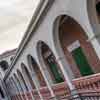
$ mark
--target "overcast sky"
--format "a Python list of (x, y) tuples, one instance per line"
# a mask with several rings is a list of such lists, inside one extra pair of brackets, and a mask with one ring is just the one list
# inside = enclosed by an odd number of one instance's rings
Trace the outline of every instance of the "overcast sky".
[(14, 48), (18, 47), (19, 44), (24, 34), (29, 23), (33, 13), (39, 1), (40, 0), (0, 0), (0, 55), (3, 51), (4, 52), (8, 50), (14, 49)]

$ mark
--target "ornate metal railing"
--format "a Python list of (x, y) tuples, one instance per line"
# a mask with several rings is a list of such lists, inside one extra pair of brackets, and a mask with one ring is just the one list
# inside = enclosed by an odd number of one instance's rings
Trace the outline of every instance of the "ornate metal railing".
[[(46, 87), (42, 87), (40, 88), (40, 92), (44, 99), (45, 100), (54, 100), (54, 98), (57, 98), (57, 100), (100, 100), (100, 73), (98, 74), (91, 75), (89, 76), (83, 77), (76, 79), (73, 80), (73, 83), (75, 86), (79, 95), (80, 96), (74, 95), (75, 96), (70, 96), (71, 92), (68, 87), (66, 83), (66, 82), (61, 83), (57, 84), (54, 84), (52, 87), (53, 90), (55, 95), (57, 96), (55, 97), (51, 97), (51, 95), (49, 89)], [(39, 100), (39, 95), (38, 95), (36, 90), (32, 90), (32, 93), (31, 94), (36, 98), (38, 99), (36, 100)], [(28, 93), (25, 93), (26, 96), (29, 97), (31, 96), (26, 94)], [(24, 99), (24, 94), (23, 96)]]
[(74, 95), (70, 96), (62, 97), (59, 96), (50, 98), (50, 100), (54, 100), (52, 99), (57, 98), (57, 100), (100, 100), (100, 92), (85, 92), (83, 93), (78, 93), (78, 95)]
[(89, 76), (83, 77), (76, 79), (73, 80), (73, 84), (75, 85), (76, 89), (81, 90), (85, 90), (83, 89), (88, 90), (94, 89), (92, 90), (99, 89), (100, 89), (100, 73), (98, 74), (91, 75)]

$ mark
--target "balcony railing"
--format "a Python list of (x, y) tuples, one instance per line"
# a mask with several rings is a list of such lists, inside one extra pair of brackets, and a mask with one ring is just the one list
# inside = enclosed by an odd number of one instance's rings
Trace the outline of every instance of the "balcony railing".
[[(100, 74), (97, 74), (89, 76), (76, 79), (75, 79), (72, 81), (76, 88), (79, 95), (80, 96), (74, 95), (76, 96), (70, 96), (70, 94), (71, 94), (69, 89), (66, 83), (66, 82), (55, 84), (52, 86), (52, 88), (56, 96), (57, 100), (100, 100)], [(51, 97), (51, 95), (49, 89), (46, 87), (41, 87), (40, 90), (41, 95), (43, 96), (44, 100), (52, 100), (56, 97)], [(39, 96), (36, 90), (32, 90), (32, 95), (36, 98), (38, 98), (35, 100), (39, 100)], [(27, 93), (24, 94), (27, 95)]]
[(100, 73), (98, 74), (96, 74), (84, 77), (76, 79), (73, 80), (73, 84), (75, 85), (76, 89), (81, 90), (91, 90), (92, 89), (93, 90), (100, 89)]
[[(100, 100), (100, 73), (98, 74), (91, 75), (89, 76), (83, 77), (76, 79), (73, 80), (73, 83), (75, 86), (79, 95), (79, 97), (77, 96), (67, 96), (70, 95), (70, 92), (67, 86), (66, 87), (66, 83), (63, 83), (55, 85), (53, 87), (59, 90), (60, 89), (62, 90), (60, 91), (55, 91), (56, 96), (57, 94), (57, 99), (60, 100), (64, 100), (62, 99), (67, 100)], [(52, 100), (52, 98), (50, 99)]]
[[(93, 92), (88, 91), (86, 92), (85, 90), (84, 92), (78, 93), (78, 95), (69, 96), (63, 97), (57, 96), (57, 98), (56, 96), (57, 100), (100, 100), (100, 92), (96, 92), (92, 91)], [(48, 100), (52, 100), (56, 97), (52, 97)]]

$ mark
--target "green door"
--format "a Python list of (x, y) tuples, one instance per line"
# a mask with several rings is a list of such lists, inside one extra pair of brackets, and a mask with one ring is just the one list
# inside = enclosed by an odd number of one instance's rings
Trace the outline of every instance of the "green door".
[(64, 81), (60, 72), (58, 68), (54, 58), (53, 55), (51, 55), (46, 59), (52, 74), (54, 76), (56, 83), (59, 83)]
[(76, 48), (76, 49), (72, 51), (72, 55), (77, 65), (77, 66), (79, 69), (82, 76), (90, 75), (94, 73), (91, 68), (86, 58), (86, 57), (83, 52), (81, 47), (80, 47)]

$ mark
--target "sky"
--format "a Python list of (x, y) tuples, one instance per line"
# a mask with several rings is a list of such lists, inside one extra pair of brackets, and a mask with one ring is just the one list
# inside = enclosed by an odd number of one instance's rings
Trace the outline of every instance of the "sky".
[(0, 0), (0, 54), (6, 51), (11, 50), (15, 48), (17, 48), (21, 41), (24, 34), (31, 19), (36, 7), (38, 4), (39, 0)]

